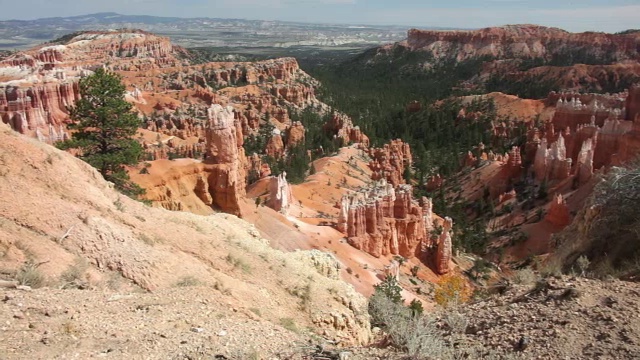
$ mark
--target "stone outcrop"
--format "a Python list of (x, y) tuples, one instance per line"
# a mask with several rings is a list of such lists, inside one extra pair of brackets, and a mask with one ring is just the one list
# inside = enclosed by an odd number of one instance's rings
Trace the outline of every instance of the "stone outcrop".
[(369, 138), (362, 132), (358, 126), (354, 126), (351, 118), (346, 115), (338, 113), (334, 113), (329, 121), (324, 126), (325, 130), (333, 134), (334, 137), (342, 140), (345, 145), (351, 142), (361, 144), (365, 147), (369, 147)]
[(346, 233), (348, 241), (351, 245), (376, 257), (387, 255), (398, 255), (408, 258), (417, 257), (422, 259), (425, 254), (425, 249), (432, 248), (434, 244), (428, 235), (432, 228), (433, 222), (432, 203), (424, 197), (419, 203), (412, 199), (412, 188), (408, 185), (400, 185), (395, 187), (384, 179), (379, 181), (373, 187), (343, 197), (340, 206), (340, 215), (338, 221), (338, 229)]
[(619, 149), (619, 153), (617, 158), (617, 162), (620, 163), (632, 160), (638, 157), (638, 154), (640, 154), (640, 114), (636, 114), (632, 127), (630, 131), (624, 134), (620, 140)]
[(242, 135), (234, 118), (234, 109), (230, 106), (224, 107), (215, 103), (208, 111), (208, 122), (206, 130), (206, 148), (205, 169), (209, 174), (208, 181), (209, 191), (213, 200), (212, 204), (225, 212), (240, 215), (239, 201), (245, 194), (245, 174), (244, 165), (246, 161), (243, 148), (237, 139), (242, 139)]
[(435, 174), (437, 175), (430, 176), (427, 181), (425, 185), (425, 189), (428, 191), (434, 191), (442, 187), (444, 180), (440, 174)]
[(511, 149), (508, 154), (496, 156), (493, 159), (501, 162), (500, 170), (490, 181), (488, 184), (490, 195), (493, 199), (497, 199), (501, 195), (511, 190), (511, 187), (522, 175), (523, 170), (522, 165), (522, 160), (520, 152), (520, 148), (516, 146)]
[(627, 100), (625, 105), (626, 113), (626, 119), (634, 121), (639, 114), (640, 116), (640, 84), (637, 84), (633, 86), (628, 90), (628, 95)]
[(289, 209), (293, 201), (292, 191), (290, 185), (286, 179), (286, 172), (284, 172), (279, 175), (272, 177), (269, 184), (269, 201), (268, 206), (277, 211), (287, 215)]
[(292, 123), (290, 127), (287, 130), (287, 148), (291, 148), (296, 146), (304, 142), (305, 138), (305, 129), (301, 122), (297, 121)]
[(341, 266), (334, 254), (314, 249), (307, 251), (295, 251), (292, 255), (303, 261), (312, 264), (320, 274), (328, 278), (336, 280), (340, 280), (340, 272)]
[(548, 96), (548, 102), (555, 98), (559, 99), (555, 102), (556, 108), (552, 120), (555, 129), (562, 130), (569, 128), (573, 131), (577, 129), (579, 125), (594, 124), (600, 126), (604, 125), (605, 120), (612, 119), (625, 118), (626, 111), (624, 108), (626, 93), (611, 95), (564, 93), (557, 94), (553, 93)]
[(281, 135), (281, 131), (277, 129), (274, 129), (271, 136), (268, 141), (266, 146), (265, 153), (270, 156), (274, 158), (281, 158), (284, 154), (285, 148), (283, 140)]
[(624, 120), (605, 120), (604, 126), (598, 130), (596, 146), (594, 150), (594, 168), (598, 169), (612, 164), (612, 156), (618, 153), (620, 149), (620, 141), (624, 135), (632, 130), (633, 122)]
[(426, 232), (422, 215), (422, 208), (411, 202), (411, 186), (398, 187), (398, 191), (383, 179), (372, 188), (358, 193), (345, 196), (342, 200), (342, 208), (346, 213), (346, 218), (340, 221), (347, 221), (339, 227), (345, 229), (350, 245), (377, 257), (389, 254), (413, 257), (420, 255), (422, 241), (426, 238)]
[(545, 220), (559, 227), (565, 227), (571, 223), (571, 216), (565, 200), (561, 194), (556, 194), (553, 199), (545, 216)]
[(404, 177), (405, 173), (412, 163), (412, 157), (409, 144), (405, 143), (402, 140), (398, 139), (392, 141), (380, 148), (372, 148), (368, 149), (369, 155), (372, 159), (368, 167), (373, 171), (372, 178), (375, 180), (385, 179), (394, 186), (404, 183)]
[(583, 142), (580, 152), (578, 156), (576, 171), (576, 176), (578, 180), (580, 185), (587, 183), (592, 177), (594, 172), (593, 155), (594, 157), (594, 139), (588, 139)]
[(49, 142), (54, 142), (63, 139), (66, 132), (65, 126), (69, 119), (67, 107), (73, 105), (80, 97), (77, 82), (55, 82), (41, 85), (25, 87), (11, 85), (7, 86), (0, 85), (0, 119), (5, 123), (10, 125), (15, 131), (35, 137), (40, 132), (38, 137)]
[(571, 172), (572, 160), (571, 158), (567, 158), (566, 154), (567, 152), (563, 136), (560, 134), (557, 141), (551, 144), (551, 148), (547, 148), (547, 140), (543, 138), (536, 153), (534, 164), (534, 169), (537, 180), (541, 181), (546, 179), (549, 180), (563, 180), (569, 177)]
[(537, 129), (530, 131), (528, 150), (537, 145), (534, 161), (534, 172), (538, 181), (561, 181), (570, 177), (574, 177), (574, 185), (587, 183), (595, 171), (630, 160), (640, 152), (640, 132), (634, 129), (635, 125), (630, 116), (640, 98), (633, 97), (634, 90), (629, 91), (614, 95), (563, 93), (550, 93), (547, 102), (556, 104), (556, 112), (544, 131)]
[(451, 233), (453, 225), (453, 222), (451, 218), (447, 217), (444, 220), (442, 227), (442, 232), (438, 238), (436, 258), (436, 271), (440, 274), (447, 274), (450, 270), (450, 264), (452, 257), (452, 244)]

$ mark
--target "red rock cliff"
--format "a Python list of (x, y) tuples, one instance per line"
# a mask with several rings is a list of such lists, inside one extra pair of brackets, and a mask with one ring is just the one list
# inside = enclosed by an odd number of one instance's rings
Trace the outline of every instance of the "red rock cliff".
[[(31, 87), (5, 86), (0, 85), (0, 119), (11, 126), (15, 131), (33, 136), (52, 142), (61, 139), (60, 125), (64, 125), (69, 121), (67, 106), (73, 105), (80, 97), (77, 82), (56, 82)], [(51, 125), (58, 131), (54, 133), (50, 132)], [(39, 129), (40, 134), (36, 134)]]
[(447, 56), (453, 53), (458, 60), (487, 55), (498, 57), (543, 57), (566, 47), (577, 49), (583, 49), (590, 54), (597, 55), (607, 54), (614, 55), (618, 60), (637, 59), (640, 54), (640, 34), (635, 33), (622, 35), (590, 32), (580, 33), (572, 33), (559, 29), (533, 25), (510, 25), (502, 27), (493, 27), (470, 31), (429, 31), (413, 29), (408, 32), (407, 45), (414, 50), (431, 50), (437, 58)]
[(403, 256), (409, 258), (421, 256), (423, 243), (427, 238), (427, 231), (424, 220), (422, 206), (412, 201), (412, 190), (410, 185), (401, 185), (396, 188), (382, 179), (373, 187), (351, 195), (345, 196), (342, 200), (342, 211), (345, 215), (341, 216), (339, 227), (345, 230), (351, 245), (376, 257), (390, 254)]

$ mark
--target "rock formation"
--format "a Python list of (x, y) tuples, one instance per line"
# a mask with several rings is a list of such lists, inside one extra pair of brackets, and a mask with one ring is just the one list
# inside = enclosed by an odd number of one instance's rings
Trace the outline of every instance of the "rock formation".
[[(538, 145), (534, 160), (534, 172), (538, 181), (546, 180), (551, 182), (560, 181), (574, 176), (576, 186), (588, 182), (594, 171), (630, 160), (640, 149), (635, 144), (640, 142), (640, 133), (634, 130), (634, 123), (629, 117), (640, 98), (632, 96), (632, 91), (613, 95), (564, 93), (551, 93), (546, 101), (556, 104), (556, 111), (544, 131), (537, 129), (531, 132), (528, 148)], [(549, 149), (547, 143), (551, 143)]]
[(448, 227), (446, 236), (432, 239), (430, 233), (435, 226), (431, 199), (423, 198), (418, 202), (412, 199), (412, 187), (408, 185), (399, 185), (395, 187), (384, 179), (377, 182), (373, 187), (343, 197), (341, 202), (337, 228), (346, 234), (349, 244), (376, 257), (388, 255), (398, 255), (408, 258), (416, 257), (424, 261), (431, 253), (435, 258), (436, 263), (446, 265), (437, 265), (437, 271), (442, 274), (448, 272), (451, 256), (451, 240), (449, 232), (452, 225), (450, 221), (444, 225)]
[(566, 154), (567, 152), (563, 136), (560, 134), (557, 141), (551, 144), (551, 148), (547, 149), (547, 140), (543, 138), (535, 155), (534, 166), (536, 179), (540, 181), (547, 179), (548, 180), (562, 180), (568, 178), (570, 175), (572, 162), (572, 158), (567, 158)]
[(269, 207), (286, 215), (293, 201), (293, 198), (290, 184), (286, 181), (286, 172), (282, 172), (280, 175), (272, 177), (269, 184)]
[(434, 191), (442, 187), (444, 180), (440, 174), (435, 174), (437, 175), (430, 176), (425, 185), (425, 189), (428, 191)]
[(444, 219), (442, 227), (442, 232), (438, 239), (437, 247), (436, 266), (436, 271), (440, 274), (447, 274), (450, 270), (450, 262), (452, 258), (452, 246), (451, 231), (453, 226), (453, 222), (451, 218), (448, 217)]
[[(11, 126), (15, 131), (35, 137), (38, 129), (47, 141), (52, 139), (56, 141), (63, 137), (61, 133), (66, 133), (66, 128), (60, 129), (60, 125), (65, 125), (69, 120), (67, 107), (73, 105), (79, 98), (79, 91), (77, 82), (54, 82), (41, 85), (26, 87), (0, 84), (0, 119)], [(56, 134), (50, 133), (51, 128), (58, 130)]]
[(290, 127), (287, 130), (287, 148), (291, 148), (300, 144), (304, 142), (305, 138), (305, 129), (303, 125), (299, 121), (295, 121), (297, 122), (292, 123)]
[(373, 173), (372, 178), (375, 180), (385, 179), (394, 186), (396, 186), (404, 182), (405, 171), (412, 165), (412, 158), (410, 146), (399, 139), (392, 141), (380, 148), (372, 148), (368, 149), (369, 155), (372, 159), (369, 166)]
[(335, 138), (341, 139), (345, 145), (350, 142), (362, 144), (365, 148), (369, 146), (369, 138), (362, 132), (358, 126), (354, 126), (351, 118), (343, 114), (338, 113), (334, 113), (330, 120), (324, 126), (325, 129), (333, 134)]
[(640, 113), (640, 84), (636, 84), (629, 89), (625, 107), (626, 111), (626, 119), (634, 121)]
[(620, 163), (632, 160), (638, 157), (638, 154), (640, 154), (640, 114), (636, 114), (631, 130), (623, 135), (621, 139), (620, 138), (619, 153), (617, 158), (617, 162)]
[(587, 183), (593, 175), (594, 169), (593, 159), (594, 153), (594, 139), (588, 139), (583, 142), (578, 158), (576, 172), (576, 176), (578, 180), (580, 185)]
[(480, 56), (505, 57), (520, 57), (525, 58), (542, 57), (559, 51), (563, 48), (583, 49), (589, 54), (599, 56), (603, 53), (609, 54), (619, 61), (627, 59), (637, 59), (640, 55), (637, 45), (640, 41), (640, 37), (637, 33), (623, 34), (613, 34), (589, 32), (585, 33), (572, 33), (556, 28), (532, 25), (508, 25), (501, 27), (496, 27), (465, 31), (440, 31), (412, 29), (408, 31), (407, 46), (413, 50), (430, 50), (437, 59), (452, 54), (459, 61)]
[(281, 158), (284, 154), (285, 149), (283, 140), (281, 135), (281, 131), (277, 129), (274, 129), (271, 136), (268, 141), (265, 150), (266, 154), (274, 158)]
[(233, 107), (214, 104), (209, 108), (208, 115), (209, 119), (206, 130), (206, 170), (209, 174), (208, 181), (209, 191), (213, 200), (213, 205), (218, 207), (223, 211), (238, 215), (240, 214), (239, 199), (245, 195), (245, 176), (244, 165), (246, 161), (243, 148), (238, 143), (238, 138), (243, 136), (238, 133), (237, 124), (235, 123)]
[(499, 172), (489, 181), (488, 186), (490, 195), (493, 199), (497, 199), (502, 194), (511, 190), (512, 184), (518, 180), (522, 175), (523, 170), (522, 165), (522, 161), (520, 153), (520, 148), (516, 146), (512, 148), (509, 152), (503, 156), (502, 155), (495, 157), (495, 160), (500, 161), (501, 164)]
[[(422, 243), (426, 237), (426, 231), (421, 207), (411, 201), (411, 187), (407, 185), (399, 186), (396, 191), (393, 185), (382, 179), (371, 188), (358, 193), (343, 197), (341, 207), (343, 214), (340, 219), (340, 228), (345, 230), (350, 244), (355, 247), (377, 257), (388, 254), (399, 255), (410, 258), (420, 256)], [(346, 218), (343, 216), (346, 211)]]
[(556, 194), (553, 199), (545, 216), (545, 220), (559, 227), (565, 227), (571, 223), (571, 216), (568, 208), (566, 202), (561, 194)]

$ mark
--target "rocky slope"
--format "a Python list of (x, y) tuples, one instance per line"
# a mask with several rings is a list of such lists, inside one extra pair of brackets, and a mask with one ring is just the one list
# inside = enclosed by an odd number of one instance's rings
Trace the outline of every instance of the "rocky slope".
[[(640, 289), (638, 284), (616, 280), (608, 282), (578, 278), (564, 278), (544, 280), (534, 286), (515, 286), (504, 293), (462, 308), (459, 314), (447, 315), (440, 319), (442, 323), (465, 324), (461, 326), (445, 326), (451, 338), (460, 343), (472, 347), (476, 344), (481, 344), (499, 354), (521, 354), (523, 358), (561, 358), (566, 359), (599, 358), (633, 359), (639, 350), (640, 330), (637, 315), (632, 309), (638, 306), (638, 296)], [(454, 322), (457, 316), (464, 320)]]
[[(189, 304), (185, 309), (189, 324), (181, 320), (179, 327), (189, 334), (192, 327), (201, 327), (211, 331), (223, 326), (231, 334), (237, 322), (236, 333), (251, 336), (250, 331), (262, 331), (264, 321), (273, 323), (264, 326), (300, 338), (279, 327), (286, 322), (300, 329), (308, 327), (322, 336), (346, 343), (366, 343), (370, 334), (365, 299), (337, 278), (336, 261), (314, 252), (284, 253), (273, 249), (251, 225), (231, 215), (215, 214), (205, 217), (192, 214), (148, 207), (119, 194), (91, 167), (68, 154), (14, 132), (1, 124), (0, 159), (2, 166), (0, 188), (6, 199), (0, 205), (0, 273), (3, 280), (20, 279), (23, 283), (58, 288), (84, 288), (87, 293), (44, 290), (27, 293), (5, 292), (7, 299), (18, 297), (19, 301), (2, 302), (3, 318), (12, 319), (2, 325), (6, 334), (13, 334), (10, 341), (3, 341), (3, 353), (13, 358), (38, 357), (69, 353), (69, 346), (77, 346), (78, 352), (87, 356), (107, 350), (98, 336), (108, 336), (121, 345), (128, 339), (124, 334), (92, 333), (107, 323), (115, 328), (126, 329), (125, 321), (137, 322), (141, 318), (111, 317), (102, 311), (104, 322), (97, 322), (92, 313), (94, 304), (112, 306), (107, 299), (131, 299), (132, 312), (139, 304), (164, 303), (168, 298), (187, 303), (190, 295), (203, 300), (197, 311)], [(157, 341), (164, 344), (152, 351), (164, 355), (180, 339), (172, 335), (165, 338), (158, 335)], [(136, 356), (142, 349), (130, 345), (118, 347), (124, 356)], [(150, 329), (138, 332), (141, 337), (153, 337), (168, 330)], [(176, 291), (175, 287), (196, 285), (200, 287), (185, 293)], [(54, 305), (71, 297), (77, 302), (61, 307)], [(216, 313), (229, 315), (229, 323), (216, 317)], [(206, 337), (199, 337), (190, 349), (196, 349)], [(238, 337), (230, 343), (242, 348), (242, 338)], [(274, 344), (265, 348), (268, 352), (281, 350)]]

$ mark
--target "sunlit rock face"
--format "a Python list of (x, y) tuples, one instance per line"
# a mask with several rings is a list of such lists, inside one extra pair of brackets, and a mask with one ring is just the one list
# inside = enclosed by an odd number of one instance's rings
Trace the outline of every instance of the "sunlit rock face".
[(283, 214), (287, 215), (293, 200), (291, 185), (287, 182), (286, 177), (286, 172), (284, 172), (279, 175), (272, 177), (269, 184), (269, 207)]
[(233, 108), (229, 106), (225, 107), (214, 103), (208, 111), (208, 122), (206, 130), (206, 149), (205, 170), (209, 173), (208, 180), (209, 192), (212, 198), (213, 205), (229, 213), (240, 215), (239, 201), (245, 194), (246, 181), (245, 166), (246, 159), (243, 148), (238, 143), (237, 128)]

